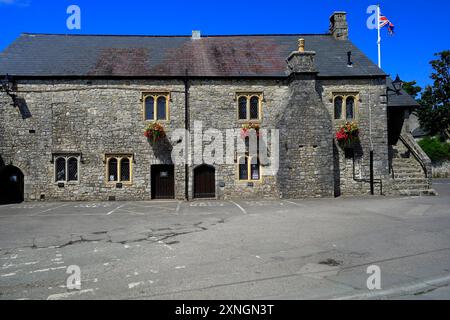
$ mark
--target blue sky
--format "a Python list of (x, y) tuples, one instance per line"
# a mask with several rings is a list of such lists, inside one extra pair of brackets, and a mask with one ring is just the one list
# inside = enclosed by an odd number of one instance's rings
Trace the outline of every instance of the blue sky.
[[(377, 61), (376, 30), (369, 30), (366, 26), (367, 15), (366, 10), (368, 6), (378, 2), (369, 0), (323, 0), (269, 1), (241, 0), (177, 1), (133, 0), (123, 1), (89, 0), (0, 0), (0, 19), (2, 26), (0, 33), (0, 50), (6, 48), (21, 32), (85, 34), (151, 34), (169, 35), (190, 34), (193, 29), (201, 30), (203, 34), (315, 33), (326, 33), (328, 28), (328, 18), (333, 11), (344, 10), (348, 12), (351, 40), (375, 62)], [(433, 53), (450, 49), (450, 21), (448, 17), (450, 10), (450, 1), (446, 0), (394, 0), (379, 0), (383, 13), (396, 25), (396, 35), (390, 38), (383, 29), (383, 70), (394, 76), (398, 72), (403, 80), (417, 80), (420, 85), (430, 84), (429, 75), (431, 70), (428, 63), (433, 57)], [(71, 31), (66, 28), (67, 6), (77, 4), (81, 9), (81, 31)]]

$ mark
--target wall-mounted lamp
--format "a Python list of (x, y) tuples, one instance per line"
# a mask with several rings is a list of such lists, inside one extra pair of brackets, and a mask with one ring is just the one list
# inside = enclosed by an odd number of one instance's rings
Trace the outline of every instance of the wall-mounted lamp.
[(11, 93), (14, 89), (14, 82), (12, 78), (9, 74), (6, 74), (5, 78), (2, 80), (1, 81), (1, 87), (4, 92), (10, 97), (12, 98), (14, 106), (16, 105), (16, 95)]
[(397, 74), (396, 78), (392, 83), (394, 87), (394, 91), (395, 89), (398, 93), (403, 87), (403, 81), (400, 79), (398, 74)]
[(392, 81), (392, 85), (394, 89), (392, 89), (388, 87), (387, 90), (387, 91), (391, 91), (397, 93), (395, 94), (399, 94), (403, 87), (403, 82), (400, 78), (398, 74), (397, 75), (394, 81)]

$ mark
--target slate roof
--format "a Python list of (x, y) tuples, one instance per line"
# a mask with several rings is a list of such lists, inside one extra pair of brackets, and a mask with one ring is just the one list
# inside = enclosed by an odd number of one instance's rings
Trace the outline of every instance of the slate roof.
[[(368, 59), (360, 50), (347, 40), (337, 40), (329, 34), (307, 35), (252, 35), (230, 36), (203, 36), (198, 40), (194, 40), (189, 36), (125, 36), (79, 35), (23, 34), (0, 54), (0, 75), (9, 74), (13, 76), (103, 76), (146, 77), (183, 76), (187, 67), (191, 76), (218, 77), (240, 77), (247, 76), (270, 77), (286, 77), (286, 59), (291, 52), (297, 49), (297, 44), (300, 37), (305, 38), (306, 50), (316, 51), (316, 64), (320, 77), (360, 77), (385, 76), (384, 72)], [(352, 51), (353, 68), (347, 66), (347, 51)]]
[(410, 95), (403, 90), (400, 90), (399, 94), (393, 91), (394, 89), (392, 83), (392, 79), (387, 77), (386, 82), (387, 87), (391, 89), (392, 90), (387, 90), (387, 94), (388, 104), (389, 107), (406, 108), (416, 108), (420, 107), (419, 103)]

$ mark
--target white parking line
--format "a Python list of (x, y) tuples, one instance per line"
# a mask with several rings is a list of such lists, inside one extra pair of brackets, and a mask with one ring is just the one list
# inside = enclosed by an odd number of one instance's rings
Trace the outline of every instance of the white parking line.
[(287, 200), (285, 200), (283, 201), (291, 204), (292, 204), (296, 206), (302, 207), (306, 207), (306, 205), (302, 204)]
[(247, 214), (247, 211), (241, 206), (237, 203), (233, 201), (230, 200), (230, 202), (236, 206), (245, 214)]
[(57, 209), (64, 207), (70, 204), (68, 203), (64, 204), (59, 206), (53, 207), (43, 211), (38, 212), (38, 213), (32, 214), (29, 216), (36, 216), (41, 214), (47, 212)]
[(117, 207), (106, 214), (106, 215), (110, 215), (116, 211), (117, 210), (118, 210), (126, 205), (128, 203), (124, 203), (126, 204), (123, 204)]

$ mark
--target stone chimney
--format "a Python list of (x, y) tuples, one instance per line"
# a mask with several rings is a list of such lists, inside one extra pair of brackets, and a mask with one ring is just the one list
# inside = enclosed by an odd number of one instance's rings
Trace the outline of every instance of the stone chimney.
[(329, 33), (333, 35), (335, 39), (340, 40), (348, 40), (348, 25), (346, 17), (346, 12), (341, 11), (337, 11), (332, 14), (330, 18), (330, 22)]
[(289, 55), (287, 59), (288, 71), (289, 74), (298, 73), (316, 73), (315, 60), (315, 56), (317, 54), (313, 51), (305, 51), (305, 40), (302, 38), (298, 40), (298, 51), (294, 51)]

